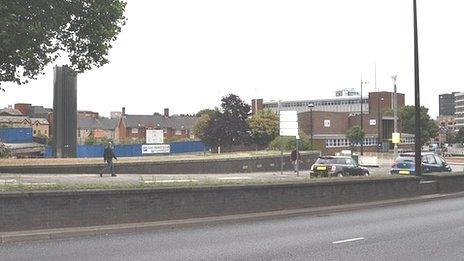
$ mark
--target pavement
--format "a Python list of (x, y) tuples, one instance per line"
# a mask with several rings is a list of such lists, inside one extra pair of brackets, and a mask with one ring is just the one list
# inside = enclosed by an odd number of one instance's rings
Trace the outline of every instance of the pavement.
[(464, 252), (464, 198), (461, 194), (434, 200), (424, 200), (397, 205), (381, 205), (383, 207), (354, 209), (340, 212), (295, 213), (289, 216), (271, 216), (259, 219), (219, 222), (205, 222), (190, 226), (169, 226), (153, 231), (141, 231), (125, 234), (101, 235), (35, 242), (9, 243), (1, 245), (1, 259), (5, 261), (14, 260), (192, 260), (462, 260)]
[[(161, 185), (171, 185), (175, 184), (180, 185), (201, 183), (202, 184), (240, 183), (292, 181), (307, 181), (309, 177), (309, 170), (301, 170), (299, 177), (292, 171), (286, 171), (282, 174), (278, 172), (237, 173), (223, 174), (191, 174), (187, 175), (177, 174), (130, 174), (118, 173), (118, 177), (111, 177), (106, 173), (102, 178), (97, 174), (0, 174), (0, 188), (5, 185), (51, 185), (78, 186), (76, 187), (89, 185), (96, 186), (109, 186), (114, 185), (118, 186), (148, 184)], [(390, 174), (391, 158), (379, 158), (380, 167), (374, 167), (368, 168), (372, 176), (385, 176)], [(454, 172), (460, 172), (464, 171), (464, 158), (447, 158)]]

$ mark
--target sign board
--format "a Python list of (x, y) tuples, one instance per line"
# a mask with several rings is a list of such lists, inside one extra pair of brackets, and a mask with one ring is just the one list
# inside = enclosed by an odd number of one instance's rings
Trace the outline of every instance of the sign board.
[(142, 154), (169, 154), (170, 152), (170, 145), (168, 144), (164, 144), (154, 145), (148, 144), (146, 145), (142, 145)]
[(400, 133), (392, 133), (392, 143), (395, 144), (399, 144), (400, 142)]
[(329, 128), (331, 125), (331, 121), (329, 120), (324, 120), (324, 127)]
[(298, 120), (297, 111), (280, 111), (280, 126), (279, 124), (280, 130), (280, 135), (283, 136), (291, 136), (298, 137)]
[(146, 132), (146, 143), (149, 144), (160, 144), (164, 143), (164, 139), (163, 130), (153, 130), (147, 129)]
[(375, 126), (377, 122), (376, 123), (376, 119), (370, 119), (369, 124), (371, 126)]

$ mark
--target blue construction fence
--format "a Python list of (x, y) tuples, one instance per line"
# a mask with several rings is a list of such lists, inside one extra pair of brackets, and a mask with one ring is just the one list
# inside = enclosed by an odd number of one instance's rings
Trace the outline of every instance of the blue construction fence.
[[(176, 142), (170, 143), (170, 154), (189, 153), (201, 152), (209, 150), (209, 149), (203, 142), (199, 141), (188, 141), (184, 142)], [(154, 154), (142, 154), (142, 144), (133, 144), (129, 145), (114, 145), (114, 151), (117, 157), (130, 157), (149, 156)], [(77, 157), (84, 158), (98, 157), (102, 157), (105, 145), (79, 145), (77, 149)], [(44, 153), (44, 157), (49, 158), (53, 157), (53, 152), (51, 146), (47, 146)]]
[(0, 141), (6, 143), (32, 143), (33, 141), (33, 132), (32, 128), (0, 128)]

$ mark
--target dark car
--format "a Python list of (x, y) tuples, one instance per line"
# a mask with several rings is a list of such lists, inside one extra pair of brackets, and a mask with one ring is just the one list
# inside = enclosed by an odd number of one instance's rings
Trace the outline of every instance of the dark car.
[(310, 176), (317, 177), (323, 177), (336, 176), (340, 177), (347, 176), (369, 176), (370, 174), (368, 169), (358, 166), (354, 159), (348, 156), (324, 156), (318, 158), (314, 165), (310, 168)]
[[(451, 168), (442, 157), (431, 152), (423, 152), (421, 158), (422, 156), (422, 169), (421, 167), (423, 173), (440, 172), (451, 172), (452, 170)], [(391, 168), (390, 173), (394, 175), (398, 174), (401, 175), (416, 175), (415, 162), (415, 153), (403, 153), (394, 161)]]

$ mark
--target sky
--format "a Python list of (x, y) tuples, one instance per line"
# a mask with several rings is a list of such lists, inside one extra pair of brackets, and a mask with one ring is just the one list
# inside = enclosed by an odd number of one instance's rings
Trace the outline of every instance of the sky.
[[(413, 33), (412, 0), (291, 0), (287, 1), (267, 0), (237, 0), (233, 1), (207, 0), (148, 1), (128, 0), (126, 12), (127, 22), (109, 54), (109, 64), (78, 75), (78, 109), (97, 111), (104, 116), (125, 107), (128, 114), (152, 114), (168, 107), (173, 114), (192, 114), (204, 108), (219, 106), (221, 97), (233, 92), (250, 104), (252, 98), (262, 98), (266, 101), (329, 98), (334, 96), (336, 90), (347, 88), (359, 89), (361, 78), (368, 83), (363, 91), (393, 90), (392, 75), (398, 75), (398, 91), (406, 94), (406, 103), (412, 105), (414, 101)], [(464, 0), (418, 0), (418, 9), (421, 103), (430, 109), (430, 113), (434, 118), (438, 113), (438, 94), (464, 90), (463, 64), (464, 60), (464, 33), (462, 33)], [(0, 95), (0, 108), (20, 102), (53, 107), (53, 66), (67, 63), (64, 59), (46, 67), (45, 74), (25, 85), (4, 84), (6, 91)]]

